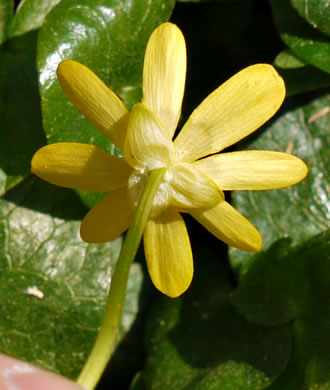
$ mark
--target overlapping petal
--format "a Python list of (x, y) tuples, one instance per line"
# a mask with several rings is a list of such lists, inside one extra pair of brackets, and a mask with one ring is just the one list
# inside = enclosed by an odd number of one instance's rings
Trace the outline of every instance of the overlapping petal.
[(122, 101), (117, 97), (115, 93), (104, 84), (90, 69), (76, 61), (70, 60), (64, 60), (59, 65), (57, 69), (57, 75), (62, 89), (66, 95), (71, 101), (84, 115), (89, 121), (106, 135), (112, 143), (122, 150), (123, 149), (128, 118), (128, 110)]
[(132, 170), (125, 160), (111, 155), (107, 153), (97, 146), (77, 143), (55, 143), (43, 147), (37, 151), (33, 157), (31, 164), (31, 171), (42, 179), (58, 186), (95, 192), (108, 192), (123, 187), (127, 185), (128, 178)]
[(174, 155), (173, 144), (167, 133), (165, 128), (152, 111), (148, 107), (141, 103), (137, 103), (133, 108), (130, 114), (124, 151), (125, 158), (132, 167), (136, 168), (152, 170), (166, 166), (170, 163)]
[(262, 237), (256, 228), (244, 217), (227, 202), (223, 201), (212, 208), (206, 209), (194, 209), (189, 211), (191, 215), (211, 233), (229, 245), (248, 252), (257, 252), (261, 250), (262, 246)]
[(258, 64), (246, 68), (236, 74), (207, 97), (194, 111), (174, 141), (177, 157), (180, 161), (191, 162), (202, 157), (215, 153), (235, 143), (239, 140), (253, 132), (274, 115), (280, 106), (285, 96), (285, 88), (283, 80), (277, 73), (272, 66), (264, 64)]
[(127, 200), (127, 188), (123, 188), (111, 192), (91, 209), (84, 218), (81, 225), (80, 233), (83, 240), (90, 243), (105, 243), (113, 240), (127, 230), (131, 223), (132, 219), (132, 213)]
[(212, 180), (211, 180), (200, 170), (191, 164), (182, 163), (180, 164), (176, 164), (167, 171), (165, 178), (170, 184), (169, 189), (170, 203), (174, 206), (186, 208), (193, 208), (210, 207), (214, 206), (221, 201), (224, 200), (224, 196), (222, 192)]
[(153, 32), (148, 42), (144, 61), (143, 80), (143, 102), (150, 108), (167, 128), (169, 137), (172, 138), (178, 123), (180, 117), (182, 101), (184, 92), (186, 69), (186, 49), (184, 37), (178, 27), (170, 23), (164, 23)]
[(193, 261), (191, 247), (186, 227), (181, 215), (170, 208), (161, 213), (157, 218), (149, 220), (146, 225), (144, 235), (144, 245), (148, 270), (154, 285), (163, 293), (171, 297), (176, 297), (182, 294), (190, 285), (193, 275)]
[(298, 183), (306, 176), (308, 169), (306, 165), (303, 161), (296, 157), (286, 153), (267, 151), (243, 151), (237, 152), (219, 154), (195, 162), (194, 164), (213, 180), (222, 190), (265, 190), (283, 188)]

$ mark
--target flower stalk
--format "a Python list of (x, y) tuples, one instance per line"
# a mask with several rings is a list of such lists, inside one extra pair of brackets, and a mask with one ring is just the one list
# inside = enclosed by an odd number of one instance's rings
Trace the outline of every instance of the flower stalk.
[(112, 278), (106, 308), (105, 316), (93, 348), (85, 365), (77, 380), (78, 383), (88, 390), (94, 389), (111, 357), (117, 341), (122, 314), (126, 293), (126, 289), (130, 267), (136, 255), (144, 230), (144, 228), (150, 214), (153, 205), (153, 201), (166, 172), (166, 168), (161, 168), (153, 171), (151, 173), (135, 212), (132, 223), (128, 231), (121, 250)]

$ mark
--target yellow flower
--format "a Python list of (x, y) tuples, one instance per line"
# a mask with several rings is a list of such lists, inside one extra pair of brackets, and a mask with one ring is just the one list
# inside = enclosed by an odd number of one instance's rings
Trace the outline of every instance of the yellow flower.
[(130, 113), (118, 97), (89, 69), (77, 62), (69, 60), (63, 61), (58, 68), (58, 79), (65, 94), (80, 111), (119, 148), (124, 151), (124, 158), (114, 157), (96, 146), (77, 143), (58, 143), (43, 147), (34, 156), (32, 162), (32, 172), (51, 183), (70, 188), (110, 193), (88, 212), (81, 225), (81, 237), (88, 242), (99, 243), (113, 240), (128, 228), (147, 179), (152, 170), (163, 167), (167, 168), (164, 180), (155, 198), (152, 211), (144, 229), (144, 247), (149, 272), (155, 286), (170, 297), (180, 296), (189, 286), (193, 275), (193, 261), (189, 238), (180, 211), (189, 213), (214, 235), (228, 244), (245, 251), (261, 251), (262, 239), (255, 227), (228, 203), (224, 199), (223, 190), (261, 190), (282, 188), (300, 182), (307, 175), (307, 167), (301, 160), (289, 154), (267, 151), (248, 151), (214, 154), (235, 143), (261, 126), (278, 110), (285, 96), (284, 82), (270, 65), (260, 64), (248, 67), (231, 78), (205, 99), (194, 111), (176, 138), (172, 141), (180, 117), (186, 74), (186, 48), (182, 32), (173, 24), (165, 23), (158, 27), (151, 36), (146, 49), (143, 76), (143, 101), (135, 105)]

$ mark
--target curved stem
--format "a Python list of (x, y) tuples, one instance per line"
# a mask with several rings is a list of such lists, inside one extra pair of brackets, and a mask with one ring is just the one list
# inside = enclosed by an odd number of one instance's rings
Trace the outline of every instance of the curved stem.
[(166, 168), (161, 168), (151, 172), (143, 193), (135, 212), (131, 225), (128, 231), (119, 256), (112, 278), (107, 303), (105, 315), (102, 325), (91, 353), (84, 367), (77, 380), (77, 382), (88, 390), (94, 389), (110, 359), (117, 341), (124, 302), (126, 294), (126, 289), (130, 266), (134, 260), (143, 234), (144, 228), (150, 213), (153, 203), (154, 198), (166, 172)]

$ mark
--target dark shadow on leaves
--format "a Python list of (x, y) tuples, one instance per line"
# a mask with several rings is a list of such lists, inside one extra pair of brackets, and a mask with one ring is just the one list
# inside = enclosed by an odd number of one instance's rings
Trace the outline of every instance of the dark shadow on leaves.
[(31, 175), (29, 177), (6, 193), (4, 199), (17, 205), (17, 206), (25, 208), (66, 220), (81, 220), (88, 211), (87, 207), (83, 204), (77, 194), (72, 190), (58, 187), (47, 183)]
[[(39, 91), (38, 86), (38, 75), (36, 66), (37, 46), (37, 35), (38, 31), (35, 30), (18, 37), (7, 40), (0, 48), (0, 114), (1, 120), (0, 145), (0, 168), (9, 176), (16, 176), (23, 177), (29, 174), (31, 159), (35, 151), (47, 142), (42, 126), (42, 122)], [(10, 182), (6, 185), (11, 187)]]
[[(173, 367), (172, 359), (179, 359), (191, 373), (191, 381), (186, 389), (197, 389), (199, 380), (204, 381), (207, 376), (219, 370), (219, 374), (226, 369), (226, 365), (234, 362), (263, 373), (266, 382), (274, 380), (285, 368), (291, 353), (291, 331), (290, 324), (271, 327), (249, 323), (236, 309), (227, 298), (232, 290), (232, 284), (224, 263), (212, 244), (198, 241), (193, 245), (195, 260), (195, 272), (192, 284), (188, 291), (174, 302), (165, 302), (166, 297), (159, 297), (155, 304), (156, 312), (161, 307), (179, 306), (178, 321), (166, 331), (157, 329), (155, 324), (156, 333), (148, 336), (152, 341), (150, 363), (144, 379), (148, 383), (149, 372), (157, 369), (157, 361), (168, 361), (169, 366)], [(164, 323), (170, 322), (170, 318), (166, 318), (166, 310), (156, 318), (164, 318)], [(172, 381), (178, 380), (175, 373), (170, 370), (167, 374), (168, 378), (173, 375)], [(178, 352), (172, 356), (172, 347)], [(170, 350), (166, 352), (167, 345), (171, 345)]]

